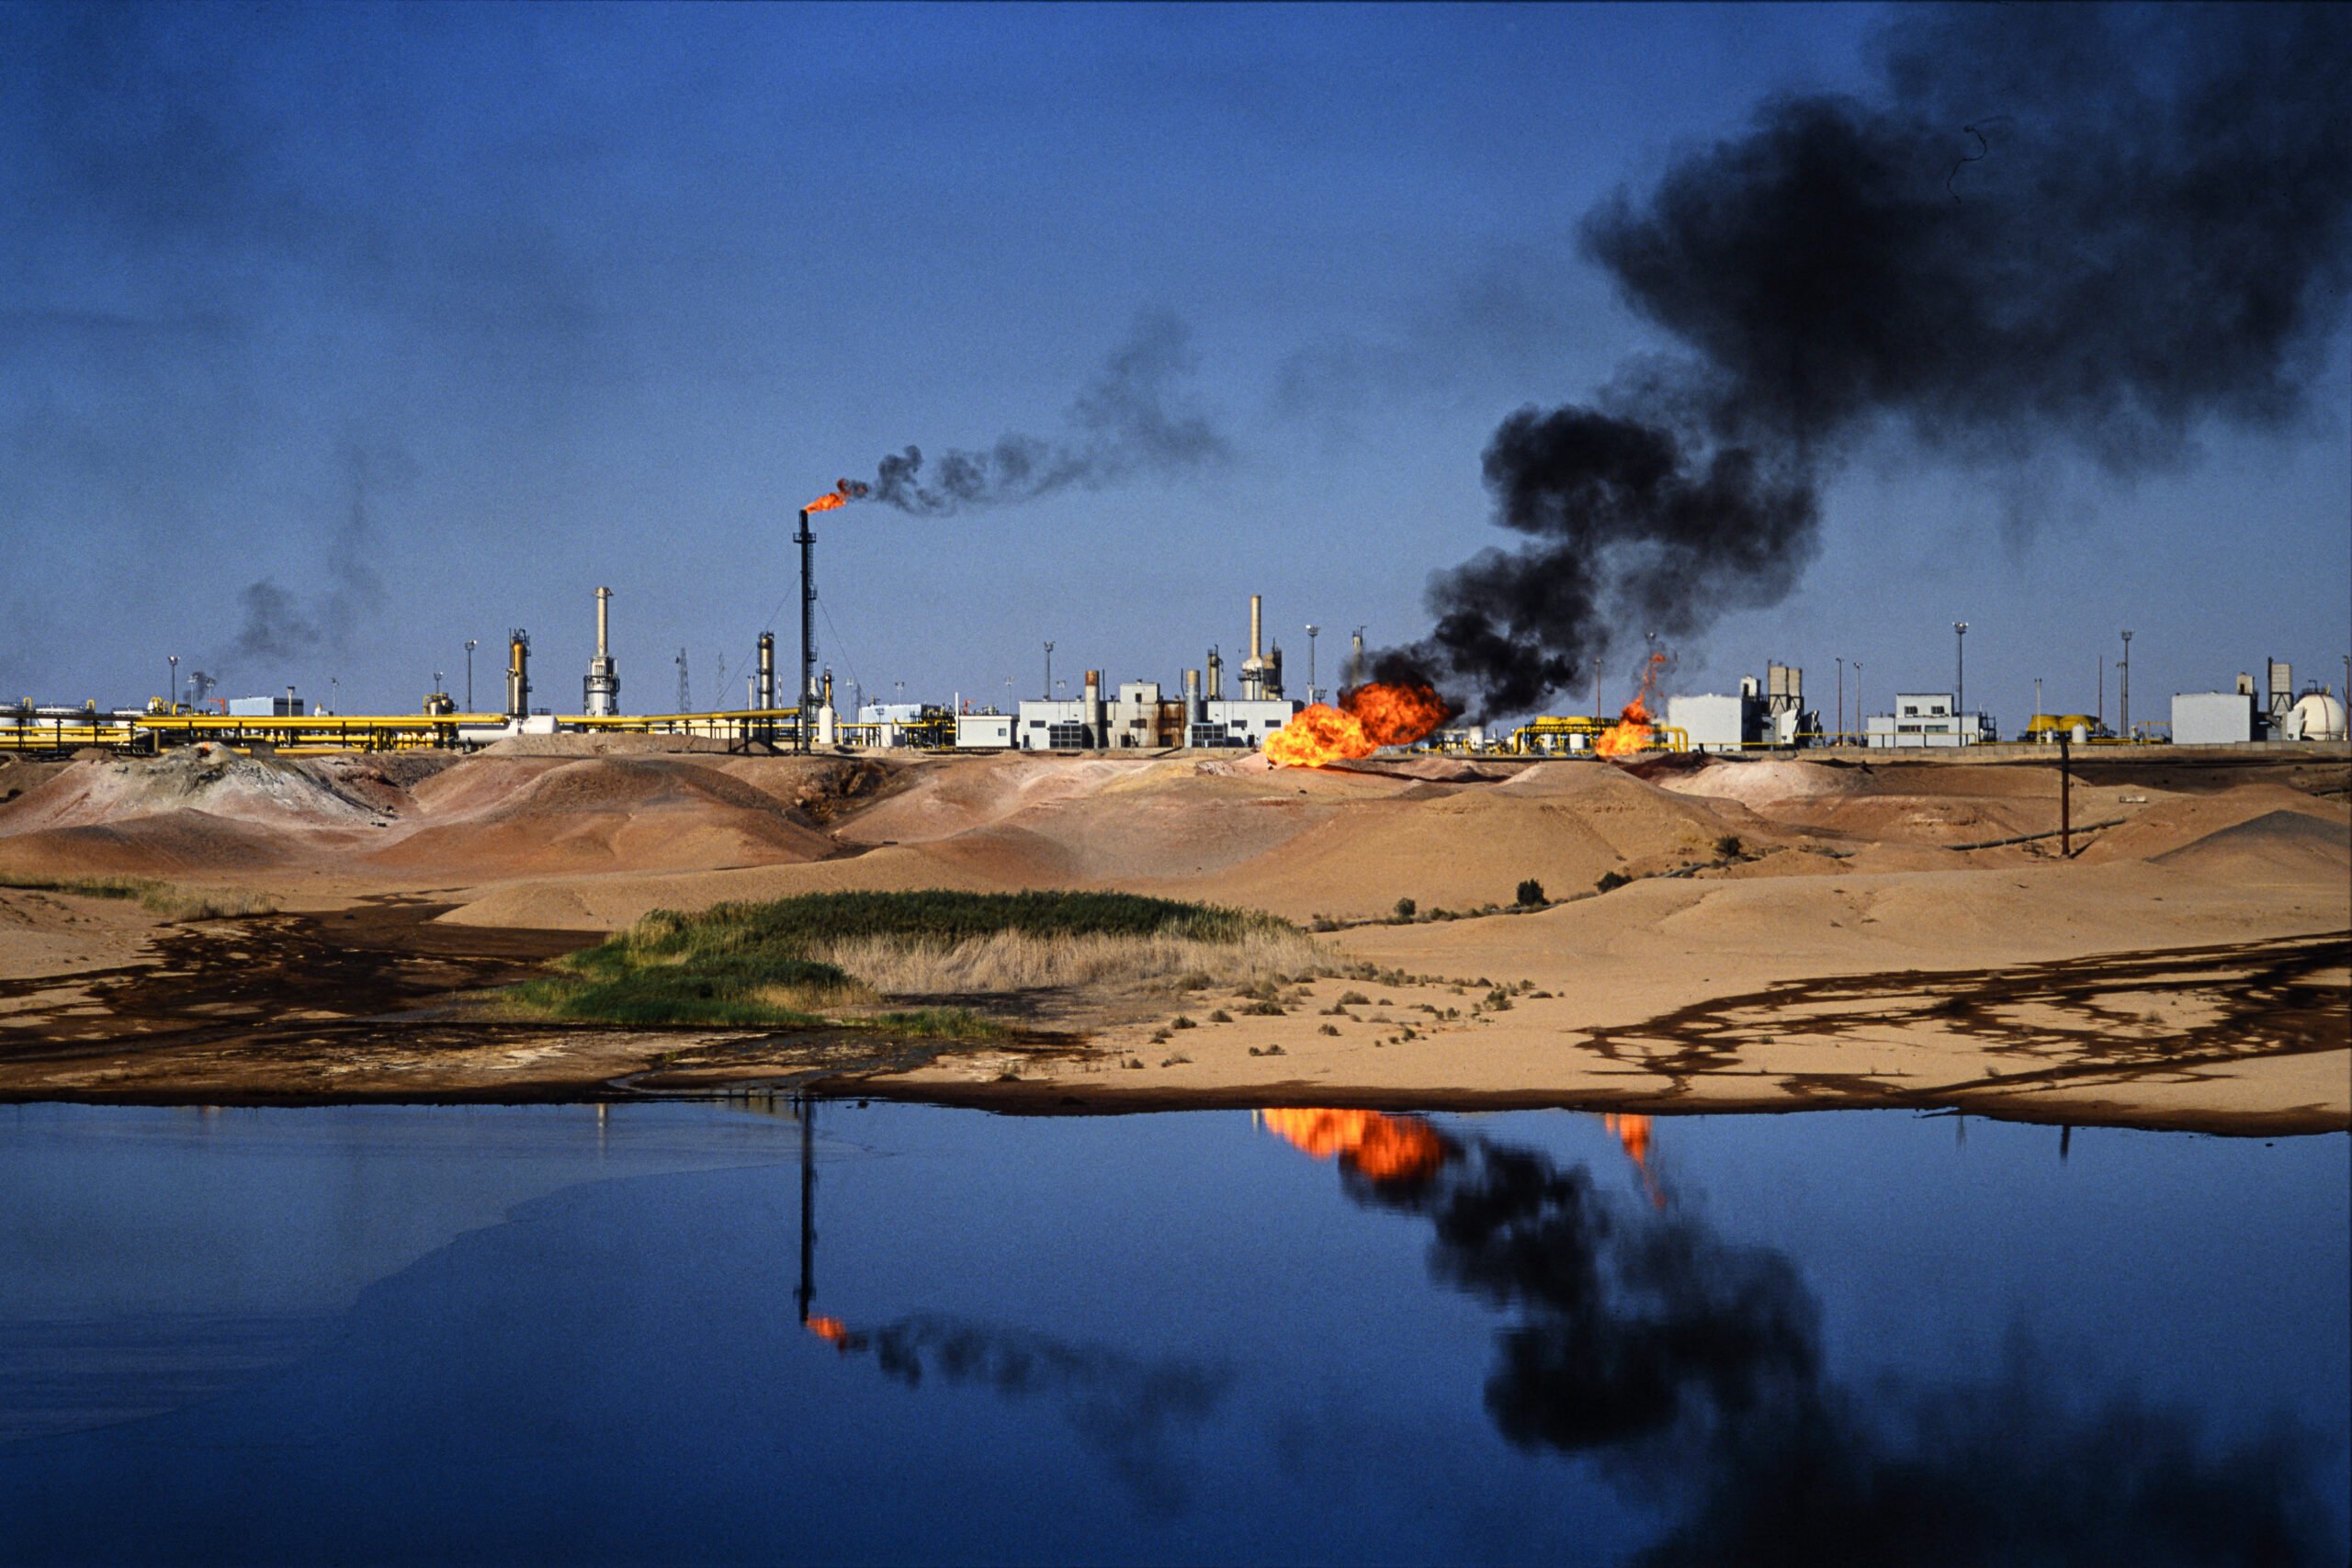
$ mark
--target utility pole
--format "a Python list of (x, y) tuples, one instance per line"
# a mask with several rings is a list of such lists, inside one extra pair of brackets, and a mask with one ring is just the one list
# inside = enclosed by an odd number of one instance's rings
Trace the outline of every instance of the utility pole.
[(1836, 743), (1842, 744), (1845, 733), (1845, 707), (1843, 696), (1843, 675), (1845, 660), (1841, 656), (1836, 659), (1838, 670), (1838, 709)]
[(166, 712), (175, 711), (178, 705), (176, 674), (177, 654), (168, 654), (167, 664)]
[(2123, 739), (2128, 741), (2131, 736), (2129, 700), (2129, 650), (2133, 633), (2127, 628), (2120, 633), (2123, 648), (2123, 658), (2120, 664), (2121, 684), (2120, 700), (2120, 728)]
[(1862, 733), (1862, 744), (1867, 745), (1867, 733), (1865, 729), (1864, 703), (1861, 677), (1863, 667), (1862, 661), (1856, 660), (1851, 662), (1857, 680), (1857, 694), (1854, 705), (1853, 717), (1857, 731)]
[(676, 711), (681, 714), (689, 712), (692, 706), (688, 671), (687, 650), (683, 646), (678, 651), (674, 661), (677, 671), (677, 684)]
[(469, 637), (464, 644), (467, 658), (466, 712), (473, 712), (473, 704), (472, 656), (477, 644), (477, 639)]
[(1043, 694), (1044, 698), (1048, 701), (1052, 700), (1054, 688), (1051, 671), (1051, 659), (1056, 644), (1050, 639), (1043, 642), (1045, 657), (1046, 682)]

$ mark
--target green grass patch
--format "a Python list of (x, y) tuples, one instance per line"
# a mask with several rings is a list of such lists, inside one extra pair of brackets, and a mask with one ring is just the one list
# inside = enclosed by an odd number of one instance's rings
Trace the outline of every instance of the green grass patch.
[(143, 908), (171, 920), (183, 921), (276, 913), (278, 906), (269, 896), (232, 889), (186, 887), (151, 878), (119, 876), (0, 876), (0, 887), (137, 901)]
[(956, 1008), (863, 1012), (880, 999), (860, 978), (811, 954), (842, 942), (873, 941), (945, 947), (1011, 932), (1039, 938), (1172, 935), (1201, 942), (1239, 943), (1259, 933), (1291, 930), (1272, 915), (1114, 893), (816, 893), (768, 902), (723, 904), (694, 914), (657, 909), (612, 940), (560, 960), (554, 975), (508, 988), (501, 998), (503, 1010), (522, 1016), (629, 1025), (696, 1024), (721, 1027), (857, 1027), (921, 1038), (982, 1038), (1003, 1033), (1002, 1026), (980, 1012)]

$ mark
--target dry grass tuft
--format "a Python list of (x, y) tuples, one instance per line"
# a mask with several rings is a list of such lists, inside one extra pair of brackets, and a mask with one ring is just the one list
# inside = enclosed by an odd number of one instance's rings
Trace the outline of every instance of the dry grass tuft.
[(908, 996), (1000, 993), (1085, 986), (1109, 981), (1147, 982), (1171, 976), (1207, 976), (1204, 983), (1239, 985), (1269, 981), (1292, 973), (1336, 973), (1335, 957), (1302, 931), (1259, 928), (1230, 941), (1208, 941), (1165, 933), (1043, 936), (1012, 930), (954, 943), (863, 938), (833, 942), (812, 951), (811, 957), (847, 972), (884, 994)]

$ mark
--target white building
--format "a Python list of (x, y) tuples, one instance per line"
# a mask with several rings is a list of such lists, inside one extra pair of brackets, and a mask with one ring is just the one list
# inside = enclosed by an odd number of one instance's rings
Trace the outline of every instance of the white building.
[(959, 749), (1007, 749), (1013, 745), (1015, 716), (992, 713), (959, 714), (956, 719), (956, 744)]
[(1951, 694), (1897, 694), (1894, 713), (1870, 716), (1865, 724), (1865, 744), (1871, 747), (1900, 749), (1956, 746), (1986, 743), (1998, 738), (1995, 720), (1982, 713), (1957, 713)]
[(2229, 693), (2213, 692), (2175, 694), (2172, 699), (2172, 741), (2177, 745), (2245, 744), (2256, 738), (2256, 700), (2250, 689)]

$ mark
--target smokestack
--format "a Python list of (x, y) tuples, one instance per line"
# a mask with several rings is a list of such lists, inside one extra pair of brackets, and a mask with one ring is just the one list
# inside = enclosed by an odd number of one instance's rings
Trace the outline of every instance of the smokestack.
[(527, 716), (530, 688), (527, 671), (528, 638), (526, 630), (517, 627), (509, 630), (509, 663), (506, 681), (506, 713), (510, 718), (519, 720)]
[(1091, 743), (1095, 750), (1107, 747), (1108, 739), (1105, 733), (1106, 718), (1102, 693), (1102, 679), (1100, 671), (1090, 670), (1085, 672), (1083, 690), (1083, 708), (1084, 721), (1088, 728)]
[(763, 709), (772, 709), (775, 705), (775, 637), (773, 632), (763, 632), (758, 638), (757, 652), (757, 686), (756, 705)]
[(1223, 660), (1216, 649), (1211, 648), (1206, 654), (1206, 688), (1205, 698), (1209, 701), (1223, 701), (1222, 680)]
[(599, 586), (595, 591), (596, 607), (596, 651), (583, 682), (583, 712), (590, 716), (616, 716), (619, 711), (617, 702), (618, 682), (615, 664), (609, 653), (609, 612), (610, 588)]
[(1250, 657), (1254, 659), (1263, 658), (1262, 628), (1262, 595), (1252, 593), (1250, 600)]
[[(1182, 687), (1187, 727), (1206, 722), (1205, 704), (1202, 695), (1201, 671), (1187, 668), (1182, 673)], [(1189, 743), (1189, 733), (1185, 741)]]

